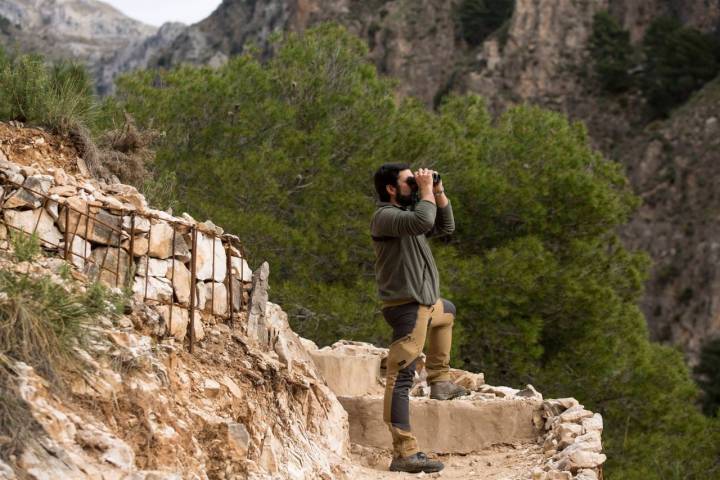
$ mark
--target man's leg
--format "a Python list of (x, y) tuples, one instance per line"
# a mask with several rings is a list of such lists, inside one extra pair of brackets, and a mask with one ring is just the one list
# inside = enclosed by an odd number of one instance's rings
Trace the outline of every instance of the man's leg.
[(456, 312), (455, 306), (450, 302), (444, 299), (439, 299), (433, 307), (431, 316), (428, 353), (426, 361), (426, 368), (428, 372), (428, 382), (431, 388), (431, 399), (442, 400), (450, 400), (470, 393), (466, 388), (457, 385), (450, 381), (449, 369), (450, 355), (452, 340), (452, 329)]
[(437, 382), (450, 380), (449, 371), (450, 354), (452, 341), (452, 329), (455, 317), (456, 310), (454, 305), (450, 302), (444, 299), (439, 299), (433, 307), (431, 315), (428, 352), (426, 362), (426, 367), (428, 374), (428, 384), (432, 384)]
[(431, 308), (415, 303), (382, 309), (386, 321), (393, 327), (393, 341), (389, 349), (387, 364), (386, 386), (384, 400), (384, 420), (388, 425), (393, 439), (394, 457), (408, 457), (418, 452), (417, 441), (411, 432), (409, 410), (409, 392), (412, 386), (415, 370), (415, 363), (421, 352), (425, 342), (428, 323), (430, 318)]

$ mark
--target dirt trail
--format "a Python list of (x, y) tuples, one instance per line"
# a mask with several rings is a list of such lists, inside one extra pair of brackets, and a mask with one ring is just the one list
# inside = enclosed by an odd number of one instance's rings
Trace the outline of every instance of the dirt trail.
[(506, 480), (528, 480), (534, 467), (541, 467), (544, 459), (542, 449), (539, 445), (497, 445), (472, 454), (464, 455), (453, 454), (432, 456), (444, 463), (445, 467), (443, 471), (431, 474), (413, 474), (389, 472), (388, 467), (391, 460), (391, 452), (387, 450), (371, 448), (356, 445), (352, 445), (352, 458), (355, 465), (351, 477), (355, 480), (394, 480), (422, 478), (461, 479)]

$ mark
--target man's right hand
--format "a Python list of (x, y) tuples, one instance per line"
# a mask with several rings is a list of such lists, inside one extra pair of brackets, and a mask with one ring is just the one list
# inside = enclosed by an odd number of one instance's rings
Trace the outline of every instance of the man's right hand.
[(421, 199), (429, 201), (432, 203), (435, 203), (433, 192), (433, 171), (425, 168), (421, 168), (414, 173), (415, 180), (418, 186), (419, 193)]

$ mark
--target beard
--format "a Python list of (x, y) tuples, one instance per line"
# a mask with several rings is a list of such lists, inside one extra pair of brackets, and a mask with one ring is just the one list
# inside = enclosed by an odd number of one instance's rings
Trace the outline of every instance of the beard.
[(413, 192), (408, 195), (404, 195), (399, 192), (396, 196), (396, 200), (401, 206), (405, 207), (409, 207), (417, 203), (417, 192)]

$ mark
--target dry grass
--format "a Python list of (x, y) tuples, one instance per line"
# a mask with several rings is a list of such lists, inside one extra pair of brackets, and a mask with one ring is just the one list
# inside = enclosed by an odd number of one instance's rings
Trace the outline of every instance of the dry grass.
[(103, 168), (107, 169), (109, 174), (117, 176), (122, 183), (130, 184), (139, 188), (152, 176), (151, 167), (155, 158), (155, 152), (150, 148), (160, 134), (153, 130), (140, 130), (136, 125), (133, 118), (126, 112), (124, 124), (117, 128), (104, 133), (100, 138), (98, 143), (100, 148), (100, 162)]

